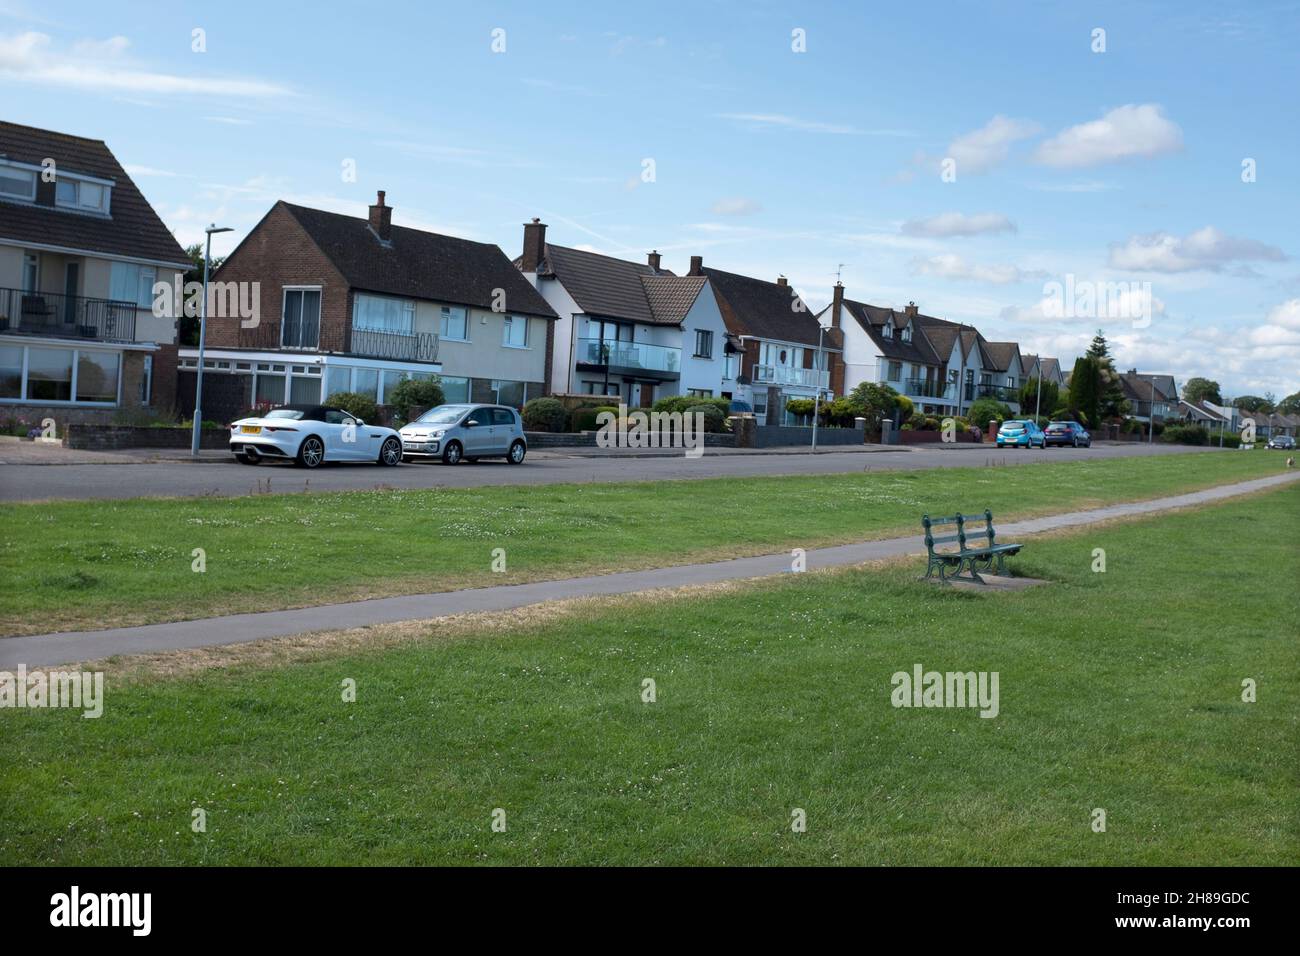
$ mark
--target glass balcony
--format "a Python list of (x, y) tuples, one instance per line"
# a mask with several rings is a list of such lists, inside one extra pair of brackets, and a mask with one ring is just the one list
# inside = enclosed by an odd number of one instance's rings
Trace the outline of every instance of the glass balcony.
[(617, 341), (595, 338), (580, 338), (577, 344), (577, 363), (588, 366), (607, 367), (613, 371), (626, 370), (633, 372), (640, 371), (677, 374), (680, 369), (680, 348), (670, 347), (637, 342)]
[(825, 371), (777, 365), (755, 365), (753, 378), (754, 384), (775, 385), (786, 385), (811, 388), (827, 388), (829, 383), (829, 373)]
[(908, 379), (905, 383), (904, 394), (910, 397), (917, 398), (941, 400), (952, 400), (955, 392), (955, 383), (946, 383), (938, 380), (928, 379)]

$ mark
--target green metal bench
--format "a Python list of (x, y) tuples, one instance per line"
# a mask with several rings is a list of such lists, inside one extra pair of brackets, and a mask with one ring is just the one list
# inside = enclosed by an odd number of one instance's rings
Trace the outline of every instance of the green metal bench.
[[(957, 515), (932, 519), (927, 513), (922, 519), (928, 556), (926, 578), (931, 578), (937, 569), (940, 581), (947, 582), (951, 577), (959, 576), (964, 568), (969, 572), (970, 579), (985, 584), (980, 575), (981, 571), (1002, 576), (1007, 574), (1005, 557), (1019, 553), (1023, 545), (1012, 543), (997, 543), (991, 510), (986, 509), (982, 515)], [(932, 533), (936, 527), (956, 524), (956, 533), (936, 536)], [(985, 527), (967, 538), (967, 522), (982, 522)], [(941, 550), (937, 547), (956, 543), (956, 550)]]

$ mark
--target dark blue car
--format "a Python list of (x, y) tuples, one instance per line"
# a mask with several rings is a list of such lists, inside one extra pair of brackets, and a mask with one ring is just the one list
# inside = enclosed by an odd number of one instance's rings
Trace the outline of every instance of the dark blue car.
[(1045, 430), (1045, 442), (1044, 447), (1055, 445), (1079, 447), (1091, 447), (1091, 436), (1079, 423), (1072, 421), (1052, 421)]

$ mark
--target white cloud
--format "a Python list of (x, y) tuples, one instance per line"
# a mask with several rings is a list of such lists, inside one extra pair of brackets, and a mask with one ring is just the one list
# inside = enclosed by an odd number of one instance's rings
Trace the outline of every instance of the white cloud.
[(754, 214), (762, 210), (761, 204), (752, 199), (744, 197), (723, 198), (715, 202), (711, 208), (712, 213), (716, 215), (742, 216)]
[(917, 220), (910, 220), (902, 224), (901, 230), (905, 235), (931, 237), (949, 237), (968, 236), (1016, 231), (1016, 225), (1003, 215), (992, 213), (968, 215), (957, 212), (948, 212), (929, 218)]
[(1006, 160), (1011, 146), (1016, 142), (1034, 135), (1039, 129), (1038, 125), (1029, 121), (1012, 119), (1002, 115), (996, 115), (984, 126), (958, 137), (949, 145), (946, 156), (955, 160), (957, 176), (967, 173), (983, 173)]
[(1133, 271), (1147, 271), (1173, 273), (1201, 270), (1217, 272), (1231, 264), (1252, 261), (1284, 261), (1287, 257), (1280, 249), (1252, 239), (1232, 237), (1212, 226), (1206, 226), (1181, 238), (1164, 232), (1132, 236), (1125, 242), (1110, 245), (1109, 263), (1112, 267)]
[(912, 260), (912, 274), (930, 276), (955, 281), (965, 280), (998, 284), (1009, 284), (1043, 277), (1045, 273), (1025, 271), (1012, 264), (987, 264), (971, 263), (956, 254), (942, 254), (923, 259)]
[(253, 79), (207, 77), (164, 73), (141, 68), (126, 57), (130, 41), (120, 35), (102, 40), (80, 40), (64, 52), (56, 48), (49, 35), (33, 31), (15, 34), (0, 34), (0, 77), (13, 81), (104, 93), (144, 93), (168, 95), (197, 95), (260, 99), (290, 95), (292, 91), (281, 85)]
[(716, 118), (729, 120), (743, 124), (752, 129), (777, 128), (797, 131), (849, 135), (894, 136), (900, 137), (913, 135), (910, 131), (890, 129), (863, 130), (849, 125), (827, 123), (779, 114), (755, 113), (716, 113)]
[(1248, 336), (1249, 343), (1260, 346), (1293, 349), (1300, 348), (1300, 298), (1285, 301), (1272, 309), (1266, 319), (1265, 324), (1252, 330)]
[(1161, 107), (1155, 104), (1130, 105), (1111, 110), (1100, 119), (1070, 127), (1039, 145), (1034, 155), (1037, 162), (1056, 167), (1087, 167), (1137, 157), (1147, 158), (1182, 149), (1182, 132), (1179, 126), (1165, 117)]

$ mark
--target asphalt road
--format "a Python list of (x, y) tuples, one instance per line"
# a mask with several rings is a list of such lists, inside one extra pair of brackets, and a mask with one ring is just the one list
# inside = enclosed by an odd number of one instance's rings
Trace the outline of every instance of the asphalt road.
[(709, 451), (700, 459), (673, 457), (577, 456), (558, 450), (533, 454), (520, 467), (494, 461), (449, 466), (411, 463), (392, 468), (366, 464), (330, 464), (310, 472), (290, 465), (245, 466), (232, 459), (72, 464), (0, 464), (0, 501), (120, 499), (139, 497), (239, 496), (248, 494), (388, 488), (396, 489), (600, 482), (837, 473), (943, 467), (998, 466), (1038, 462), (1196, 453), (1228, 453), (1208, 448), (1118, 443), (1085, 449), (999, 450), (989, 445), (901, 449), (888, 451), (826, 451), (817, 453)]

